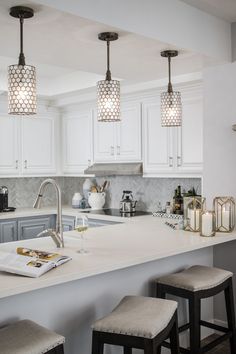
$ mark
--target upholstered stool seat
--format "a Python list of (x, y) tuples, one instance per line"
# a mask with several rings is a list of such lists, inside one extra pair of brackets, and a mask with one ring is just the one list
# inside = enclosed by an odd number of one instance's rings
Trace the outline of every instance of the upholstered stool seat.
[(111, 313), (94, 323), (92, 327), (93, 331), (93, 343), (92, 354), (102, 353), (104, 343), (124, 346), (124, 353), (128, 354), (132, 352), (132, 348), (144, 349), (145, 353), (160, 353), (161, 344), (164, 339), (170, 337), (172, 354), (179, 353), (178, 349), (177, 320), (177, 302), (170, 300), (159, 299), (139, 296), (126, 296)]
[(8, 326), (0, 329), (0, 354), (35, 354), (54, 353), (63, 354), (63, 344), (65, 341), (64, 337), (33, 322), (29, 320), (22, 320)]
[(157, 280), (157, 282), (163, 284), (176, 287), (194, 292), (197, 291), (210, 289), (219, 285), (228, 279), (232, 277), (232, 272), (216, 268), (198, 265), (189, 268), (181, 272), (167, 275), (162, 277)]
[(92, 328), (97, 331), (108, 332), (148, 338), (153, 338), (165, 328), (167, 327), (177, 308), (177, 302), (173, 301), (160, 299), (137, 296), (126, 296), (112, 312), (107, 316), (95, 322)]
[[(207, 352), (225, 340), (230, 339), (231, 354), (236, 354), (236, 334), (235, 317), (234, 302), (232, 282), (232, 273), (222, 269), (197, 265), (189, 268), (181, 272), (163, 276), (156, 280), (157, 298), (165, 298), (167, 294), (169, 294), (187, 299), (189, 308), (189, 322), (179, 327), (179, 332), (180, 332), (190, 329), (190, 349), (182, 348), (180, 346), (180, 353), (198, 354)], [(223, 327), (206, 321), (201, 320), (201, 301), (202, 299), (211, 297), (216, 295), (224, 290), (228, 323), (228, 328)], [(224, 333), (222, 336), (201, 348), (201, 326), (203, 326)], [(169, 347), (168, 343), (164, 341), (163, 345)]]

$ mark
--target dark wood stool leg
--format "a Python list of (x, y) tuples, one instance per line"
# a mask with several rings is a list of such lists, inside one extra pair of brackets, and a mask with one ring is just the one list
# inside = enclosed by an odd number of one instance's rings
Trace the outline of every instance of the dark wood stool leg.
[(228, 326), (229, 330), (232, 331), (232, 337), (230, 338), (230, 342), (231, 354), (232, 354), (236, 353), (236, 330), (235, 315), (234, 300), (232, 282), (232, 277), (229, 282), (229, 286), (225, 289), (224, 294), (225, 292), (226, 310), (227, 314)]
[(148, 339), (144, 341), (144, 354), (156, 354), (156, 353), (154, 349), (154, 345), (153, 340), (149, 339), (148, 341)]
[(123, 349), (123, 353), (126, 354), (132, 354), (132, 348), (126, 347), (124, 345)]
[(104, 347), (104, 343), (100, 341), (99, 342), (99, 337), (97, 332), (93, 332), (92, 337), (92, 354), (103, 354)]
[(159, 346), (156, 351), (156, 354), (161, 354), (161, 346)]
[(190, 329), (190, 354), (199, 354), (200, 352), (200, 321), (201, 303), (199, 298), (194, 295), (189, 300), (189, 309)]
[(162, 288), (161, 284), (158, 284), (157, 282), (156, 287), (156, 297), (159, 298), (165, 299), (166, 298), (166, 294), (162, 289)]
[(177, 313), (176, 311), (175, 317), (175, 321), (171, 330), (170, 335), (170, 344), (171, 354), (178, 354), (180, 353), (179, 348), (179, 343), (178, 326), (178, 318)]

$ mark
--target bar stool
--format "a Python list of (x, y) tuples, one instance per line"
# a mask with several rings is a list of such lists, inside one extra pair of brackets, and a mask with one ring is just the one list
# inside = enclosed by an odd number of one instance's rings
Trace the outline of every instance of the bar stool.
[(5, 354), (64, 354), (63, 344), (65, 341), (64, 337), (37, 324), (29, 320), (21, 320), (11, 325), (4, 327), (0, 329), (0, 354)]
[(124, 354), (132, 354), (132, 348), (143, 349), (145, 354), (161, 354), (161, 343), (170, 336), (170, 342), (171, 354), (179, 354), (178, 330), (177, 325), (177, 302), (173, 301), (139, 296), (126, 296), (110, 314), (94, 323), (92, 327), (93, 331), (92, 340), (92, 354), (103, 354), (104, 344), (118, 345), (123, 347)]
[[(179, 328), (179, 332), (182, 332), (190, 328), (190, 349), (187, 349), (180, 347), (180, 353), (190, 353), (192, 354), (205, 353), (230, 337), (230, 342), (231, 354), (236, 354), (236, 338), (235, 315), (232, 282), (232, 273), (225, 270), (205, 266), (195, 265), (181, 272), (164, 276), (156, 280), (156, 294), (158, 298), (165, 298), (167, 293), (184, 298), (188, 300), (189, 308), (189, 322)], [(201, 320), (201, 299), (212, 297), (224, 290), (228, 324), (228, 328), (220, 326)], [(201, 348), (200, 327), (202, 326), (207, 327), (225, 333), (205, 346)], [(164, 342), (164, 346), (169, 347), (168, 343)]]

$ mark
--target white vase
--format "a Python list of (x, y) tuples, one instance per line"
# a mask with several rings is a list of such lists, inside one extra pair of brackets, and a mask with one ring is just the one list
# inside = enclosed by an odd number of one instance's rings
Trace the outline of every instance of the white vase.
[(82, 197), (80, 193), (78, 192), (76, 193), (74, 193), (74, 195), (72, 199), (72, 207), (75, 208), (79, 208), (81, 200), (82, 200)]
[(92, 179), (86, 178), (83, 184), (83, 193), (85, 198), (88, 199), (88, 193), (90, 192), (91, 188), (94, 184), (91, 180)]
[(89, 192), (88, 195), (88, 202), (91, 207), (91, 209), (102, 209), (105, 203), (105, 192), (99, 193), (95, 193)]

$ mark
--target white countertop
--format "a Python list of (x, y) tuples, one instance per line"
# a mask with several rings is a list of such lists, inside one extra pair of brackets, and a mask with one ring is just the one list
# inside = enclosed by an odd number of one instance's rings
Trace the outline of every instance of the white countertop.
[(14, 252), (17, 246), (29, 247), (42, 250), (55, 251), (73, 257), (71, 261), (47, 273), (41, 277), (36, 279), (28, 278), (0, 272), (0, 298), (6, 297), (34, 290), (88, 277), (164, 258), (231, 241), (236, 240), (236, 232), (229, 234), (218, 234), (214, 237), (210, 238), (201, 237), (197, 234), (183, 231), (173, 230), (164, 224), (164, 220), (156, 217), (148, 216), (141, 216), (128, 219), (123, 219), (124, 223), (120, 224), (88, 229), (87, 236), (86, 247), (90, 249), (91, 253), (87, 255), (81, 255), (76, 252), (80, 247), (80, 241), (75, 231), (68, 232), (64, 233), (65, 243), (65, 249), (56, 249), (51, 238), (45, 238), (1, 244), (0, 251), (10, 251)]

